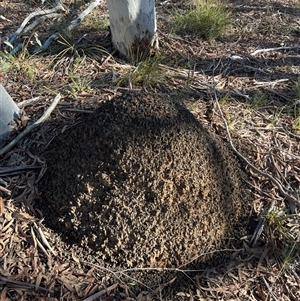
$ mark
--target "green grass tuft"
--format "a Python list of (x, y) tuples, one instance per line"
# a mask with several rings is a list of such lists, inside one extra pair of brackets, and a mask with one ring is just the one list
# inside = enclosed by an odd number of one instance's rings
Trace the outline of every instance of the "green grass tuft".
[(267, 95), (259, 92), (258, 92), (254, 94), (253, 97), (250, 98), (249, 101), (248, 109), (250, 110), (252, 109), (256, 109), (265, 106), (269, 103)]
[(146, 59), (139, 63), (136, 68), (128, 73), (121, 77), (121, 81), (118, 83), (122, 85), (128, 82), (132, 84), (141, 84), (144, 86), (149, 86), (160, 82), (164, 79), (165, 75), (164, 72), (160, 66), (159, 66), (163, 58), (159, 55), (154, 55), (156, 56), (146, 58)]
[(231, 23), (231, 14), (226, 8), (223, 2), (219, 0), (207, 1), (203, 0), (199, 0), (194, 7), (190, 9), (187, 13), (182, 14), (178, 13), (174, 16), (173, 23), (173, 28), (176, 33), (188, 33), (199, 36), (205, 39), (212, 40), (221, 37), (229, 27)]
[(299, 231), (298, 234), (294, 233), (298, 231), (291, 231), (290, 226), (294, 224), (297, 226), (297, 222), (298, 220), (296, 215), (290, 214), (282, 210), (278, 209), (274, 209), (268, 213), (266, 217), (267, 222), (266, 226), (269, 233), (268, 237), (272, 246), (274, 256), (276, 260), (280, 265), (282, 269), (287, 268), (290, 264), (292, 265), (299, 260), (300, 244), (299, 245), (300, 240)]
[(300, 109), (299, 104), (297, 107), (297, 103), (294, 108), (294, 130), (299, 131), (300, 131)]
[(300, 77), (294, 87), (294, 90), (296, 97), (297, 100), (300, 100)]

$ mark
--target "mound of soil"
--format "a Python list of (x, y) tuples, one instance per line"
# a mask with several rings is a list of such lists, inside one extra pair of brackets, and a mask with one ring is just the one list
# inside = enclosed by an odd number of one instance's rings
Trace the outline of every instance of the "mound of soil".
[(48, 169), (40, 184), (46, 221), (66, 241), (97, 252), (97, 256), (111, 266), (126, 267), (143, 267), (147, 266), (174, 267), (184, 264), (200, 255), (198, 260), (202, 262), (213, 256), (205, 253), (224, 247), (224, 242), (244, 232), (239, 222), (245, 218), (248, 202), (248, 194), (243, 183), (244, 175), (238, 162), (225, 143), (204, 128), (184, 106), (166, 96), (161, 95), (129, 93), (102, 104), (94, 113), (82, 119), (80, 123), (56, 138), (44, 155), (48, 165)]

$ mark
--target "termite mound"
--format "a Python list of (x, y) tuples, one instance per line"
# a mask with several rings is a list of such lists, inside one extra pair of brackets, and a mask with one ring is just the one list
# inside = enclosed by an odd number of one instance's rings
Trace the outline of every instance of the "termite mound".
[(180, 103), (164, 95), (128, 93), (104, 103), (92, 114), (83, 118), (80, 123), (57, 137), (50, 145), (44, 155), (48, 169), (39, 186), (42, 191), (43, 209), (47, 211), (45, 215), (46, 222), (68, 242), (92, 250), (100, 258), (111, 266), (132, 267), (175, 267), (186, 263), (196, 258), (200, 261), (208, 260), (212, 256), (210, 252), (224, 247), (227, 240), (235, 238), (246, 230), (238, 224), (245, 218), (249, 199), (244, 183), (245, 176), (238, 161), (227, 145), (197, 121), (193, 115)]

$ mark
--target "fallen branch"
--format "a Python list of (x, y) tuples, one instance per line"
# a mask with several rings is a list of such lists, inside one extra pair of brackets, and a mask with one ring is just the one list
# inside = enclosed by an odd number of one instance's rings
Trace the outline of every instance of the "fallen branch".
[(26, 17), (16, 32), (9, 37), (9, 43), (13, 45), (13, 44), (16, 40), (22, 33), (23, 32), (26, 25), (30, 20), (38, 16), (49, 15), (54, 13), (60, 10), (63, 11), (65, 11), (66, 10), (62, 4), (58, 2), (57, 6), (51, 9), (44, 10), (40, 10), (33, 12)]
[(285, 50), (298, 50), (300, 49), (300, 45), (296, 45), (298, 46), (285, 46), (272, 48), (260, 49), (257, 50), (249, 54), (252, 56), (256, 56), (254, 55), (264, 52), (276, 51)]
[(24, 34), (32, 30), (37, 26), (45, 21), (45, 20), (50, 19), (57, 19), (63, 15), (60, 13), (52, 13), (40, 17), (33, 22), (25, 28), (24, 27), (23, 34)]
[(22, 139), (34, 129), (37, 127), (47, 119), (50, 115), (60, 100), (61, 98), (61, 94), (59, 93), (54, 99), (50, 106), (49, 107), (46, 111), (36, 122), (29, 126), (14, 139), (7, 145), (3, 148), (0, 151), (0, 156), (1, 156), (11, 149), (14, 146)]
[[(77, 18), (73, 21), (71, 23), (68, 27), (64, 29), (64, 32), (67, 32), (72, 30), (81, 23), (81, 22), (96, 6), (100, 5), (100, 3), (104, 0), (96, 0), (90, 4), (89, 7), (79, 14)], [(52, 34), (45, 42), (44, 44), (37, 48), (34, 52), (34, 54), (36, 54), (46, 50), (50, 45), (53, 41), (53, 40), (57, 39), (60, 34), (60, 32), (55, 32), (57, 33)]]

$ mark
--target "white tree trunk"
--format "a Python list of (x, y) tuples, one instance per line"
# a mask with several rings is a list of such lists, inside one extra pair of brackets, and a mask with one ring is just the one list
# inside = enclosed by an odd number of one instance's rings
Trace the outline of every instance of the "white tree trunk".
[(5, 138), (7, 138), (12, 130), (14, 129), (13, 122), (14, 124), (14, 119), (18, 119), (20, 111), (16, 104), (9, 95), (1, 84), (0, 85), (0, 148), (1, 148), (4, 142)]
[(134, 61), (139, 60), (146, 56), (152, 47), (158, 47), (156, 32), (156, 23), (155, 0), (107, 0), (112, 38), (113, 45), (120, 55), (129, 61)]

